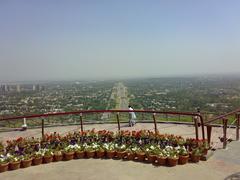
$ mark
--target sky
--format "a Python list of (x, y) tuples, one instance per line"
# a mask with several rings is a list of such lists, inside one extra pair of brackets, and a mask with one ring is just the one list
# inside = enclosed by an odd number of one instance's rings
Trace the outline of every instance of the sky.
[(50, 80), (66, 80), (127, 78), (193, 75), (200, 74), (218, 74), (239, 73), (240, 61), (240, 0), (203, 0), (199, 1), (185, 0), (103, 0), (29, 0), (0, 0), (0, 82), (9, 81)]

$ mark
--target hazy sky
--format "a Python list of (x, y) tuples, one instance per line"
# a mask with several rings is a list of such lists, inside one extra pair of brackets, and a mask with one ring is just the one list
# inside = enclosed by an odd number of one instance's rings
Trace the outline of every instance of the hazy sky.
[(190, 74), (235, 73), (240, 72), (240, 0), (203, 0), (199, 1), (185, 0), (114, 0), (42, 0), (31, 0), (27, 1), (21, 0), (0, 0), (0, 81), (35, 80), (49, 80), (97, 78), (110, 78), (183, 75)]

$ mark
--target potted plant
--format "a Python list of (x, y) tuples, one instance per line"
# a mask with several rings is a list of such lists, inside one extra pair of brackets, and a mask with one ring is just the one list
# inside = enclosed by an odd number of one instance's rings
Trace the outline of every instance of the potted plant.
[(132, 146), (130, 146), (127, 148), (126, 149), (127, 156), (126, 156), (128, 160), (134, 160), (136, 155), (135, 150), (136, 152), (137, 148)]
[(189, 158), (189, 154), (185, 147), (186, 146), (180, 146), (177, 151), (179, 156), (178, 164), (181, 164), (182, 165), (187, 163)]
[(146, 155), (144, 150), (139, 147), (137, 147), (135, 151), (136, 155), (138, 161), (143, 162), (145, 159)]
[(199, 162), (200, 158), (202, 154), (201, 150), (199, 149), (201, 148), (196, 148), (192, 150), (191, 155), (191, 161), (196, 163)]
[(0, 173), (3, 172), (7, 171), (8, 170), (8, 166), (9, 164), (8, 160), (4, 155), (0, 155)]
[(74, 158), (75, 150), (77, 147), (78, 146), (72, 145), (68, 145), (68, 146), (64, 148), (63, 152), (64, 156), (64, 160), (69, 161), (67, 160), (72, 160)]
[(87, 158), (93, 158), (95, 155), (96, 150), (97, 146), (94, 142), (93, 144), (87, 145), (85, 146), (85, 150)]
[(159, 151), (157, 155), (157, 161), (158, 165), (162, 165), (162, 166), (166, 165), (167, 161), (167, 154), (165, 150), (159, 150)]
[(105, 149), (107, 158), (111, 158), (110, 159), (115, 157), (116, 153), (115, 146), (113, 142), (109, 142), (111, 143), (107, 143), (103, 144), (103, 148)]
[(49, 163), (53, 161), (53, 156), (54, 154), (52, 149), (44, 149), (44, 153), (43, 160), (44, 163)]
[(202, 152), (202, 155), (207, 155), (208, 151), (210, 148), (210, 146), (208, 142), (206, 141), (208, 140), (203, 140), (203, 141), (200, 147)]
[(85, 154), (83, 146), (78, 144), (78, 146), (79, 147), (75, 148), (75, 158), (77, 159), (84, 158)]
[(157, 157), (157, 155), (156, 155), (158, 152), (158, 147), (155, 145), (149, 145), (151, 146), (147, 146), (145, 149), (146, 156), (147, 160), (147, 162), (152, 163), (154, 163), (156, 161)]
[(97, 158), (103, 158), (105, 155), (105, 151), (102, 145), (103, 144), (98, 144), (95, 150), (96, 150), (96, 154)]
[(63, 154), (61, 150), (60, 149), (56, 149), (55, 151), (54, 149), (54, 162), (62, 161), (63, 157)]
[(117, 157), (120, 159), (124, 159), (125, 158), (127, 154), (126, 149), (126, 145), (124, 144), (120, 145), (118, 145), (116, 146), (117, 152)]
[(30, 167), (32, 164), (32, 156), (30, 154), (26, 154), (22, 156), (21, 159), (21, 167), (24, 168)]
[(7, 156), (9, 163), (9, 169), (11, 170), (15, 170), (20, 168), (21, 162), (20, 158), (16, 155), (13, 155), (7, 154)]
[(34, 152), (32, 155), (33, 160), (32, 161), (33, 166), (34, 165), (38, 165), (42, 164), (44, 153), (42, 150), (41, 150)]
[(168, 152), (167, 156), (168, 156), (167, 160), (168, 166), (173, 167), (171, 166), (176, 166), (178, 163), (179, 155), (178, 157), (177, 151), (171, 146), (169, 146), (165, 149), (167, 149), (167, 154)]

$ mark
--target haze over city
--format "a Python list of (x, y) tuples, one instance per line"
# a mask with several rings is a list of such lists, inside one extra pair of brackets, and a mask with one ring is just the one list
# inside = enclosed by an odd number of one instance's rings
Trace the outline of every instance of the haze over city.
[(190, 1), (186, 0), (180, 1), (112, 1), (108, 0), (102, 1), (30, 1), (26, 0), (20, 1), (2, 1), (0, 5), (0, 82), (10, 81), (88, 79), (151, 77), (215, 74), (226, 74), (239, 73), (240, 27), (239, 21), (240, 15), (240, 2), (236, 0), (228, 1)]

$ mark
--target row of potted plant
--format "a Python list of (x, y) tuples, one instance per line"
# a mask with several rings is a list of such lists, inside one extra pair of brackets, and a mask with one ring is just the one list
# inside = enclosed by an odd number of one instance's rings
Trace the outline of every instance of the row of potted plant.
[(19, 138), (15, 140), (8, 141), (4, 144), (0, 142), (0, 171), (3, 172), (9, 169), (12, 170), (22, 167), (28, 167), (32, 165), (37, 165), (43, 163), (48, 163), (53, 161), (57, 161), (84, 158), (112, 158), (145, 161), (152, 163), (156, 163), (160, 165), (165, 165), (174, 166), (177, 164), (184, 164), (188, 162), (189, 158), (194, 162), (198, 162), (202, 154), (206, 153), (205, 151), (209, 148), (205, 141), (201, 140), (196, 141), (195, 139), (185, 139), (179, 136), (169, 135), (154, 134), (150, 131), (121, 131), (117, 133), (114, 133), (110, 131), (98, 131), (93, 130), (89, 131), (69, 133), (63, 137), (56, 133), (49, 134), (40, 139), (32, 138)]

